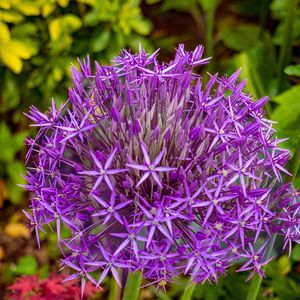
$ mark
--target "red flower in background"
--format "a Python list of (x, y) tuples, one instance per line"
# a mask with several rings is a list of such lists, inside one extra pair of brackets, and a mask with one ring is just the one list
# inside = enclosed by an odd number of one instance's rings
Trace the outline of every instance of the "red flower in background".
[(62, 282), (68, 275), (63, 273), (58, 275), (54, 273), (45, 279), (40, 279), (38, 275), (30, 276), (23, 276), (19, 278), (15, 283), (8, 287), (8, 291), (5, 298), (7, 300), (76, 300), (89, 299), (96, 293), (102, 290), (101, 288), (96, 288), (92, 283), (88, 282), (86, 284), (83, 296), (81, 299), (80, 294), (80, 286), (79, 281), (75, 280), (70, 281), (66, 282)]

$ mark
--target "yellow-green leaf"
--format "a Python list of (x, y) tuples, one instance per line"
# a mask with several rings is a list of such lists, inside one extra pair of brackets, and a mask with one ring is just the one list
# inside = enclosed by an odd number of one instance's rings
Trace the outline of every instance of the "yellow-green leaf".
[(22, 42), (23, 41), (12, 39), (8, 45), (7, 46), (7, 47), (9, 50), (10, 51), (19, 57), (24, 59), (28, 59), (32, 56), (32, 52), (31, 48), (26, 46), (27, 45)]
[(236, 66), (241, 68), (240, 78), (242, 78), (247, 80), (247, 84), (246, 89), (256, 98), (258, 98), (259, 97), (251, 79), (251, 62), (249, 56), (249, 54), (245, 52), (242, 52), (240, 53), (234, 57), (234, 62), (236, 65)]
[(48, 17), (55, 9), (55, 4), (51, 3), (45, 3), (42, 7), (42, 16), (44, 17)]
[(281, 94), (273, 98), (273, 101), (277, 103), (278, 105), (273, 112), (271, 116), (271, 119), (277, 121), (278, 123), (279, 124), (274, 127), (278, 127), (282, 128), (286, 126), (290, 123), (297, 120), (298, 117), (300, 113), (300, 104), (299, 100), (300, 96), (300, 85), (296, 85)]
[[(27, 52), (28, 57), (29, 58), (34, 55), (38, 54), (39, 48), (39, 44), (37, 40), (35, 39), (28, 38), (24, 38), (16, 40), (19, 43), (23, 45), (19, 47), (24, 50), (25, 48), (25, 52)], [(23, 58), (26, 59), (27, 59), (27, 58)]]
[(11, 7), (11, 1), (9, 0), (1, 0), (0, 3), (0, 8), (5, 9), (10, 9)]
[(63, 70), (58, 67), (56, 67), (53, 69), (53, 73), (52, 73), (55, 80), (55, 81), (59, 81), (58, 82), (62, 80), (63, 76)]
[(54, 41), (58, 39), (60, 37), (62, 28), (61, 29), (60, 22), (60, 18), (56, 18), (56, 19), (51, 20), (49, 24), (49, 30), (50, 38)]
[(66, 14), (65, 16), (64, 14), (63, 20), (69, 29), (71, 31), (75, 30), (79, 28), (80, 28), (81, 24), (82, 24), (81, 20), (78, 16), (70, 14)]
[(147, 35), (151, 32), (152, 28), (152, 24), (150, 20), (139, 18), (134, 18), (136, 19), (132, 19), (130, 23), (132, 27), (138, 34), (143, 35)]
[(16, 24), (19, 23), (24, 20), (24, 17), (20, 14), (16, 12), (12, 11), (1, 11), (0, 18), (0, 20), (8, 23), (12, 23)]
[(19, 74), (21, 72), (23, 64), (21, 59), (13, 53), (12, 53), (7, 49), (5, 48), (0, 50), (1, 52), (1, 56), (0, 56), (3, 63), (15, 73)]
[(99, 31), (92, 35), (90, 42), (91, 48), (93, 51), (97, 52), (101, 51), (106, 48), (109, 42), (110, 36), (110, 31), (108, 30), (100, 30), (99, 28)]
[(17, 6), (16, 4), (16, 8), (20, 11), (26, 16), (38, 16), (40, 13), (40, 9), (39, 4), (41, 4), (37, 1), (21, 1)]
[(90, 5), (90, 6), (94, 6), (96, 4), (96, 0), (77, 0), (78, 2)]
[[(1, 44), (4, 43), (5, 43), (9, 42), (10, 38), (10, 32), (8, 27), (5, 23), (1, 22), (0, 23), (0, 40)], [(1, 46), (4, 47), (4, 45)]]
[(34, 23), (30, 22), (26, 22), (19, 25), (14, 26), (11, 31), (11, 34), (13, 38), (22, 38), (37, 34), (38, 28), (38, 26)]
[(292, 76), (300, 77), (300, 64), (296, 64), (298, 65), (291, 65), (287, 66), (284, 70), (285, 74)]
[(58, 4), (62, 7), (66, 7), (69, 3), (69, 0), (57, 0)]
[(49, 26), (49, 31), (51, 39), (54, 41), (58, 40), (63, 34), (67, 33), (67, 34), (72, 32), (79, 28), (81, 28), (80, 27), (82, 23), (80, 18), (75, 15), (70, 14), (66, 14), (66, 15), (54, 19), (50, 21)]
[(278, 263), (278, 267), (280, 275), (284, 276), (288, 274), (291, 270), (291, 262), (290, 258), (286, 255), (280, 257), (277, 262)]

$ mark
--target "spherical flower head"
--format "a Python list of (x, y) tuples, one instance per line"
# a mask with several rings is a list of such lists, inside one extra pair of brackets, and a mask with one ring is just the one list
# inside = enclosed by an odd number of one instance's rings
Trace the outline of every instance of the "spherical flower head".
[[(74, 86), (69, 89), (69, 98), (59, 109), (53, 99), (50, 111), (43, 113), (32, 106), (28, 116), (39, 129), (36, 137), (28, 140), (29, 150), (27, 156), (28, 172), (26, 189), (32, 192), (31, 210), (33, 214), (26, 213), (39, 241), (38, 233), (47, 225), (56, 227), (60, 248), (64, 256), (63, 265), (73, 268), (76, 272), (69, 278), (89, 279), (99, 286), (109, 273), (121, 286), (120, 269), (131, 271), (141, 270), (144, 277), (162, 287), (175, 276), (181, 274), (190, 275), (194, 282), (217, 281), (227, 268), (238, 261), (242, 264), (239, 270), (251, 270), (250, 277), (256, 272), (263, 276), (262, 267), (269, 261), (265, 258), (266, 248), (272, 234), (283, 235), (286, 247), (291, 247), (292, 241), (299, 241), (299, 196), (289, 184), (283, 184), (283, 178), (290, 175), (285, 167), (290, 157), (289, 151), (280, 148), (271, 121), (264, 117), (263, 108), (268, 99), (264, 97), (255, 101), (245, 90), (245, 81), (238, 81), (239, 70), (230, 76), (207, 75), (207, 80), (193, 72), (193, 68), (208, 63), (208, 59), (202, 59), (203, 47), (199, 46), (192, 52), (185, 51), (184, 46), (179, 44), (173, 61), (161, 64), (157, 59), (158, 51), (149, 55), (141, 48), (137, 54), (123, 50), (110, 66), (95, 65), (91, 67), (89, 58), (80, 62), (80, 69), (72, 68)], [(61, 225), (70, 230), (70, 238), (64, 239), (60, 237)], [(90, 275), (98, 271), (97, 279)]]

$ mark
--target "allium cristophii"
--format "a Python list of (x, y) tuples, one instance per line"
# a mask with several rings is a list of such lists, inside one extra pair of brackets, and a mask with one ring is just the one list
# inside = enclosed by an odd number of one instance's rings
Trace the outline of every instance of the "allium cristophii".
[[(174, 60), (167, 64), (157, 62), (157, 51), (149, 56), (141, 47), (137, 55), (123, 50), (110, 66), (103, 66), (97, 63), (92, 67), (88, 58), (79, 63), (80, 69), (72, 68), (74, 86), (69, 89), (69, 98), (59, 109), (53, 99), (51, 109), (44, 114), (32, 106), (28, 116), (40, 130), (34, 139), (28, 139), (29, 150), (27, 156), (28, 173), (26, 189), (33, 194), (31, 204), (32, 214), (26, 213), (39, 241), (39, 232), (47, 225), (56, 226), (59, 246), (64, 256), (63, 265), (73, 268), (75, 272), (70, 278), (80, 277), (84, 284), (86, 277), (99, 285), (109, 273), (121, 284), (120, 274), (140, 270), (144, 277), (162, 287), (175, 276), (181, 274), (190, 275), (194, 282), (217, 281), (231, 264), (241, 263), (238, 271), (251, 270), (250, 277), (256, 272), (263, 276), (262, 267), (270, 260), (264, 256), (272, 233), (284, 237), (284, 247), (291, 248), (292, 241), (299, 241), (299, 195), (290, 184), (284, 184), (283, 178), (290, 175), (285, 167), (290, 157), (289, 152), (277, 145), (282, 141), (276, 138), (271, 121), (265, 118), (262, 109), (268, 99), (264, 97), (255, 101), (244, 89), (247, 82), (238, 80), (239, 71), (230, 76), (207, 75), (208, 79), (206, 85), (201, 76), (194, 73), (192, 68), (208, 63), (208, 59), (202, 59), (203, 47), (199, 46), (192, 52), (185, 51), (184, 46), (179, 44)], [(62, 224), (70, 229), (71, 238), (61, 240), (60, 233)]]

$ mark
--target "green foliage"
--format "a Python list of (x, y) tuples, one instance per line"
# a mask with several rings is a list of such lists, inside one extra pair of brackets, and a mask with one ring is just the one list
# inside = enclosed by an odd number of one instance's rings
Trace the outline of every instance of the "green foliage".
[(24, 179), (20, 175), (25, 173), (25, 168), (23, 162), (15, 159), (16, 155), (23, 147), (24, 140), (27, 134), (27, 131), (19, 131), (13, 135), (10, 130), (6, 123), (2, 122), (0, 124), (0, 145), (1, 153), (0, 158), (1, 176), (6, 177), (7, 186), (11, 201), (16, 204), (22, 199), (23, 191), (24, 190), (16, 185), (24, 183)]
[(225, 45), (229, 48), (238, 51), (247, 51), (258, 41), (260, 30), (259, 26), (250, 24), (243, 24), (238, 26), (231, 24), (225, 23), (220, 30), (220, 37)]
[(300, 101), (294, 100), (300, 98), (300, 85), (297, 85), (274, 97), (273, 100), (278, 105), (273, 111), (271, 115), (271, 119), (277, 121), (278, 123), (274, 125), (277, 130), (280, 137), (286, 137), (287, 135), (291, 139), (285, 143), (293, 149), (295, 145), (300, 134), (300, 130), (299, 126), (300, 122)]
[(79, 0), (75, 1), (63, 0), (50, 1), (44, 0), (29, 1), (25, 0), (1, 0), (0, 5), (0, 83), (1, 97), (0, 113), (5, 114), (2, 123), (0, 124), (1, 134), (0, 146), (3, 152), (0, 158), (1, 168), (1, 177), (5, 178), (10, 200), (14, 203), (19, 203), (23, 195), (22, 189), (15, 185), (24, 181), (20, 176), (24, 171), (21, 151), (23, 147), (24, 139), (27, 134), (22, 128), (27, 127), (27, 120), (21, 115), (22, 111), (28, 111), (29, 105), (33, 104), (42, 109), (47, 106), (52, 96), (59, 101), (66, 99), (67, 93), (66, 89), (70, 82), (70, 69), (71, 63), (76, 64), (76, 58), (90, 54), (94, 60), (108, 61), (124, 47), (129, 47), (137, 49), (139, 42), (143, 42), (151, 51), (152, 46), (150, 41), (145, 41), (143, 36), (148, 35), (152, 29), (152, 23), (142, 15), (139, 0), (104, 0), (100, 1), (90, 0)]
[(276, 260), (272, 261), (267, 265), (266, 272), (267, 276), (276, 277), (281, 277), (286, 275), (290, 272), (292, 268), (292, 264), (290, 258), (286, 255), (285, 255)]
[(291, 65), (287, 66), (284, 70), (285, 74), (292, 76), (300, 77), (300, 64), (296, 65)]
[(15, 274), (20, 275), (32, 275), (36, 274), (38, 268), (38, 264), (34, 256), (30, 255), (28, 255), (21, 257), (18, 261), (16, 267), (14, 271)]
[(189, 11), (193, 9), (197, 6), (198, 2), (198, 0), (189, 0), (185, 1), (177, 0), (164, 0), (162, 8), (165, 10), (175, 9), (175, 10), (183, 12)]
[(299, 245), (295, 245), (295, 246), (292, 253), (291, 258), (292, 260), (296, 262), (300, 262), (300, 245), (298, 244)]

